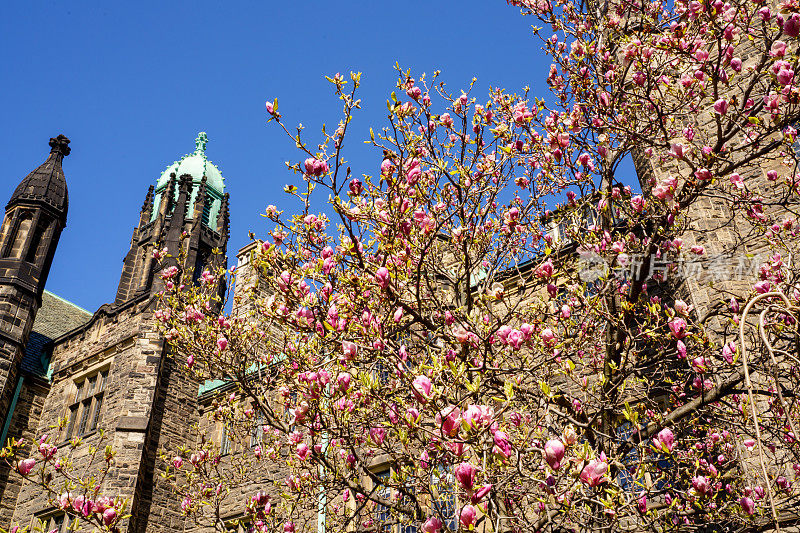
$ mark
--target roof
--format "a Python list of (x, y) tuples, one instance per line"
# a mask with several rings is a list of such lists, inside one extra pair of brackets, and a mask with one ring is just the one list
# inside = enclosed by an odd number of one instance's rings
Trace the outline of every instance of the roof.
[(45, 290), (42, 296), (42, 305), (37, 313), (29, 339), (24, 351), (21, 368), (24, 372), (47, 378), (49, 362), (49, 355), (44, 348), (48, 343), (66, 333), (88, 322), (92, 315), (84, 309)]
[[(180, 160), (176, 161), (164, 170), (157, 182), (155, 192), (155, 204), (150, 220), (154, 220), (158, 213), (162, 193), (166, 190), (173, 173), (176, 179), (187, 174), (192, 176), (193, 187), (186, 216), (192, 216), (195, 200), (197, 196), (202, 178), (206, 176), (206, 190), (210, 203), (207, 223), (212, 229), (216, 229), (217, 217), (219, 213), (224, 193), (224, 179), (218, 167), (208, 159), (205, 153), (208, 138), (205, 132), (200, 132), (195, 141), (196, 150), (192, 153), (184, 155)], [(177, 189), (173, 194), (177, 197)]]
[(70, 154), (69, 139), (63, 135), (50, 139), (51, 151), (46, 161), (25, 177), (12, 194), (9, 205), (22, 201), (29, 201), (42, 202), (50, 206), (63, 215), (66, 215), (68, 204), (68, 195), (65, 177), (61, 164), (63, 157)]

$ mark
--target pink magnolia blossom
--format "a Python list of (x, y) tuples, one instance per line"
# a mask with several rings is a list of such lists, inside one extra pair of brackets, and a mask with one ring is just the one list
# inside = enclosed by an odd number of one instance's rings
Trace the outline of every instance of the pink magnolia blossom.
[(757, 293), (762, 294), (769, 292), (771, 288), (771, 283), (767, 280), (763, 280), (754, 284), (753, 288)]
[(745, 496), (739, 499), (739, 503), (745, 513), (752, 516), (755, 512), (755, 505), (754, 501), (749, 497)]
[(432, 384), (429, 378), (424, 375), (418, 375), (413, 381), (412, 385), (414, 394), (418, 401), (425, 404), (430, 399), (432, 391)]
[(800, 33), (800, 14), (796, 13), (792, 13), (784, 22), (783, 26), (783, 30), (784, 34), (790, 37), (797, 37)]
[(350, 361), (354, 359), (357, 353), (357, 345), (354, 343), (346, 340), (342, 342), (343, 357), (345, 361)]
[(112, 526), (117, 519), (118, 514), (116, 508), (110, 507), (103, 511), (102, 515), (103, 517), (103, 521), (104, 525), (108, 526)]
[(274, 103), (269, 100), (265, 102), (267, 112), (271, 114), (274, 114)]
[(679, 359), (685, 359), (687, 356), (687, 348), (685, 344), (682, 340), (678, 340), (676, 344), (677, 351)]
[(461, 416), (461, 412), (459, 408), (455, 406), (450, 406), (443, 409), (436, 414), (435, 419), (436, 424), (441, 428), (444, 435), (451, 437), (457, 435), (460, 428), (462, 420)]
[(224, 336), (220, 336), (217, 340), (217, 345), (220, 352), (224, 351), (227, 348), (228, 344), (228, 340)]
[(683, 159), (685, 156), (685, 149), (683, 145), (679, 143), (673, 143), (670, 148), (669, 155), (677, 159)]
[(563, 460), (565, 453), (565, 448), (563, 443), (559, 440), (555, 439), (550, 439), (545, 445), (544, 450), (546, 463), (554, 470), (558, 470), (561, 466), (561, 461)]
[(422, 529), (424, 533), (439, 533), (444, 525), (439, 518), (435, 516), (432, 516), (423, 524)]
[(472, 343), (474, 335), (461, 325), (457, 325), (457, 326), (453, 328), (453, 334), (458, 342), (462, 344), (467, 344)]
[(462, 419), (468, 428), (477, 429), (491, 425), (494, 421), (494, 409), (483, 405), (469, 405), (462, 415)]
[(671, 452), (673, 450), (675, 438), (673, 432), (668, 428), (663, 428), (653, 440), (653, 442), (656, 448), (667, 453)]
[(778, 82), (783, 86), (791, 84), (793, 80), (794, 75), (794, 71), (790, 69), (781, 69), (776, 76)]
[(708, 367), (706, 358), (702, 356), (698, 356), (691, 361), (691, 365), (694, 370), (700, 373), (704, 373), (708, 371)]
[(30, 474), (36, 464), (36, 460), (32, 458), (28, 458), (19, 461), (17, 468), (20, 474), (26, 476)]
[(477, 519), (477, 513), (475, 508), (470, 504), (466, 504), (462, 509), (459, 516), (460, 523), (462, 527), (468, 530), (473, 530)]
[(517, 350), (521, 347), (525, 340), (524, 334), (520, 330), (512, 329), (508, 334), (506, 338), (508, 344)]
[(724, 345), (722, 349), (722, 357), (727, 363), (732, 364), (734, 356), (736, 352), (736, 346), (733, 342), (729, 342)]
[(672, 319), (668, 324), (670, 330), (673, 337), (677, 339), (683, 339), (686, 335), (687, 324), (685, 320), (681, 318), (677, 317)]
[(729, 103), (726, 99), (718, 99), (714, 104), (714, 109), (717, 114), (723, 115), (727, 114)]
[(605, 476), (608, 469), (608, 465), (605, 459), (605, 455), (601, 454), (600, 458), (591, 460), (582, 470), (580, 476), (581, 481), (590, 487), (595, 487), (603, 483), (607, 480)]
[(387, 287), (389, 282), (389, 270), (385, 267), (379, 267), (376, 272), (376, 280), (379, 286), (383, 288)]
[(454, 472), (456, 479), (465, 491), (472, 491), (477, 471), (477, 468), (472, 464), (467, 462), (463, 462), (457, 465)]
[(786, 50), (787, 46), (785, 42), (777, 40), (772, 45), (769, 52), (770, 56), (780, 58), (784, 57)]
[(475, 491), (471, 498), (471, 503), (476, 504), (483, 500), (491, 491), (493, 486), (492, 484), (487, 484)]
[(302, 442), (296, 446), (296, 453), (298, 457), (302, 460), (306, 459), (310, 453), (310, 448), (306, 443)]
[(535, 272), (538, 277), (547, 279), (552, 277), (554, 270), (554, 266), (551, 258), (546, 261), (546, 262), (540, 265), (537, 268)]
[(503, 431), (498, 430), (494, 432), (493, 438), (494, 440), (494, 451), (499, 454), (506, 458), (510, 456), (512, 452), (512, 448), (509, 439), (508, 435)]
[(341, 372), (337, 377), (337, 381), (338, 387), (340, 391), (347, 391), (350, 387), (352, 377), (350, 373), (346, 372)]
[(703, 476), (696, 476), (691, 479), (692, 486), (696, 491), (696, 492), (702, 496), (710, 495), (713, 491), (713, 487), (707, 477)]
[[(712, 179), (713, 175), (710, 170), (705, 168), (697, 169), (694, 174), (697, 179), (703, 181), (708, 181)], [(727, 110), (727, 106), (725, 109)]]

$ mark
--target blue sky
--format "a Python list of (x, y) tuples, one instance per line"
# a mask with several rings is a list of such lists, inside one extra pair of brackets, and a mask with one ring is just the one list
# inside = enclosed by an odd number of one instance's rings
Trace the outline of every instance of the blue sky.
[(307, 135), (316, 135), (323, 122), (335, 126), (339, 105), (323, 75), (361, 70), (363, 110), (353, 122), (347, 155), (355, 173), (373, 173), (381, 158), (362, 144), (372, 126), (378, 129), (386, 123), (385, 99), (395, 86), (395, 61), (417, 73), (440, 69), (451, 91), (466, 87), (473, 76), (479, 78), (474, 95), (482, 99), (490, 85), (517, 91), (528, 84), (535, 95), (546, 96), (545, 78), (549, 64), (529, 30), (532, 22), (502, 0), (418, 1), (392, 2), (347, 0), (339, 2), (42, 2), (6, 3), (0, 23), (0, 79), (4, 101), (0, 122), (0, 199), (4, 205), (19, 181), (47, 157), (49, 138), (63, 132), (72, 140), (72, 154), (64, 162), (70, 197), (68, 220), (46, 288), (92, 311), (114, 298), (122, 264), (147, 188), (171, 162), (193, 149), (197, 131), (206, 131), (210, 139), (206, 155), (220, 167), (230, 193), (232, 218), (229, 255), (248, 242), (248, 231), (263, 234), (269, 229), (260, 215), (270, 202), (289, 209), (281, 189), (296, 178), (285, 170), (284, 161), (301, 157), (274, 124), (267, 125), (263, 101), (278, 97), (281, 111), (288, 124), (304, 123)]

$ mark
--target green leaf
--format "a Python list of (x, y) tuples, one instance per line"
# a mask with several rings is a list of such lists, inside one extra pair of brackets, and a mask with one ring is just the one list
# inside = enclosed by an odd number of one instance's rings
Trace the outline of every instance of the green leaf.
[(625, 407), (623, 413), (626, 420), (633, 422), (633, 414), (630, 406), (628, 402), (626, 400), (625, 405)]

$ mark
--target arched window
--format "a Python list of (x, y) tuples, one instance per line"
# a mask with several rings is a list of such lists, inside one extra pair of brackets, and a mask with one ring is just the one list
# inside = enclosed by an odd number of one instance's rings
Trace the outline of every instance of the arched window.
[(24, 212), (20, 217), (19, 221), (10, 241), (11, 241), (11, 245), (5, 248), (5, 257), (20, 258), (32, 223), (32, 213), (28, 212)]
[(25, 261), (29, 263), (35, 264), (40, 257), (44, 255), (45, 249), (47, 243), (43, 242), (43, 238), (51, 221), (46, 217), (40, 216), (29, 248), (26, 254)]
[(0, 248), (9, 241), (7, 240), (9, 232), (10, 234), (13, 218), (10, 214), (5, 216), (2, 226), (2, 230), (0, 230)]
[(214, 198), (210, 196), (207, 196), (204, 205), (202, 216), (202, 224), (209, 226), (209, 222), (210, 218), (211, 208), (214, 201)]

